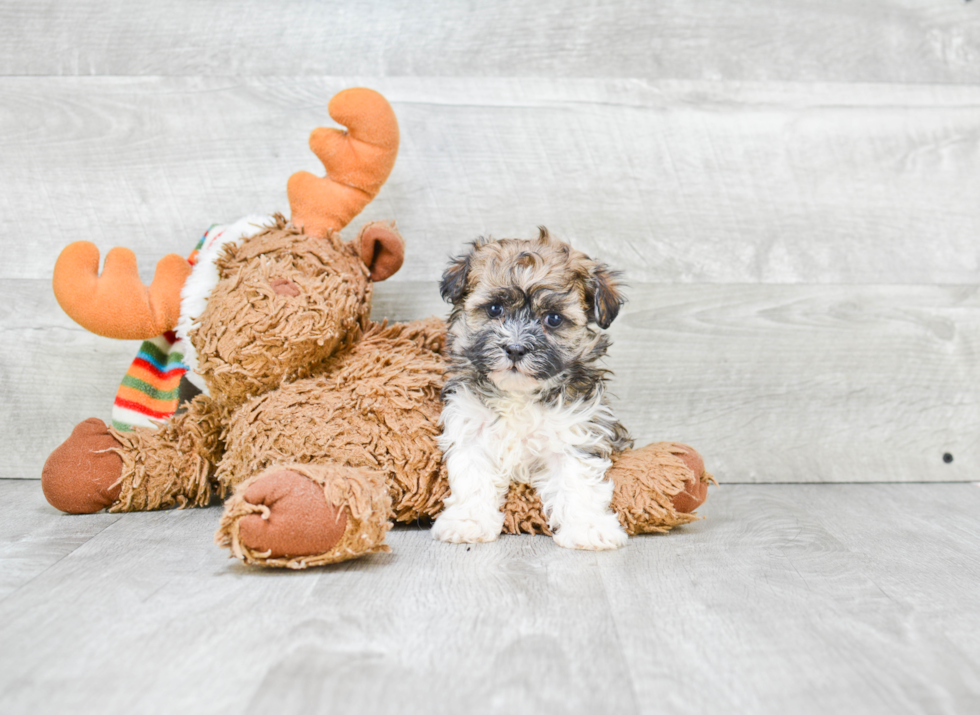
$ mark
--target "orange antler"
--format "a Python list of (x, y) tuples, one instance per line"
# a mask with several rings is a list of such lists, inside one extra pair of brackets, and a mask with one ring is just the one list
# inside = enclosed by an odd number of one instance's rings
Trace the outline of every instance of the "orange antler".
[(350, 130), (346, 131), (330, 128), (318, 128), (310, 135), (309, 146), (325, 166), (327, 176), (322, 178), (306, 172), (297, 172), (290, 177), (287, 188), (292, 213), (291, 222), (312, 235), (323, 236), (343, 228), (375, 197), (393, 168), (399, 145), (399, 129), (393, 110), (385, 98), (375, 91), (364, 88), (354, 88), (340, 92), (332, 98), (328, 106), (330, 117)]
[(158, 336), (175, 327), (179, 317), (181, 288), (191, 272), (191, 265), (178, 254), (168, 254), (159, 261), (151, 286), (145, 286), (139, 278), (135, 254), (127, 248), (112, 248), (107, 255), (102, 275), (98, 275), (99, 249), (88, 241), (78, 241), (67, 246), (56, 261), (53, 278), (54, 293), (63, 310), (76, 322), (91, 332), (107, 337), (121, 339), (146, 339)]

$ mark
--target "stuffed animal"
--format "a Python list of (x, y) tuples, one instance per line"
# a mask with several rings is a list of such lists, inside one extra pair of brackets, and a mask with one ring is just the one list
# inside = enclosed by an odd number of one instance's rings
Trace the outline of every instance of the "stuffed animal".
[[(392, 325), (370, 321), (372, 283), (392, 276), (402, 264), (404, 244), (393, 223), (367, 223), (352, 242), (342, 242), (339, 232), (377, 193), (393, 167), (400, 137), (395, 115), (383, 96), (359, 87), (338, 93), (329, 104), (330, 115), (349, 130), (317, 129), (309, 144), (325, 166), (327, 177), (296, 173), (287, 184), (292, 216), (253, 217), (207, 231), (192, 265), (176, 254), (162, 258), (149, 288), (140, 282), (132, 251), (112, 249), (98, 277), (98, 249), (84, 241), (68, 246), (55, 264), (54, 289), (60, 304), (80, 325), (105, 337), (148, 339), (116, 403), (126, 415), (166, 417), (163, 422), (132, 427), (121, 417), (110, 427), (97, 418), (84, 420), (49, 457), (41, 474), (44, 493), (53, 506), (69, 513), (116, 512), (208, 505), (215, 498), (227, 499), (216, 539), (245, 563), (296, 568), (336, 562), (387, 549), (383, 538), (393, 522), (429, 521), (439, 513), (449, 489), (438, 445), (445, 323), (435, 318)], [(660, 531), (691, 521), (711, 479), (695, 451), (681, 444), (661, 443), (617, 455), (608, 476), (616, 484), (612, 506), (629, 534)], [(505, 532), (549, 533), (548, 522), (533, 488), (516, 484), (507, 494)], [(186, 369), (202, 391), (173, 415), (173, 375)], [(153, 379), (170, 380), (171, 390), (153, 391)], [(160, 334), (180, 351), (164, 354)]]

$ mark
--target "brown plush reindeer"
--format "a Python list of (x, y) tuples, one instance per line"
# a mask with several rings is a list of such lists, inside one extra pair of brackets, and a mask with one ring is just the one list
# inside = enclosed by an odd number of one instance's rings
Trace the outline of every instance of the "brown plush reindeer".
[[(372, 282), (389, 277), (401, 267), (404, 243), (392, 223), (374, 222), (363, 227), (354, 242), (344, 243), (338, 233), (376, 195), (394, 165), (400, 134), (391, 106), (375, 91), (359, 88), (338, 93), (329, 104), (330, 115), (350, 130), (317, 129), (309, 143), (326, 168), (325, 179), (298, 172), (288, 182), (292, 221), (277, 216), (247, 219), (208, 231), (193, 269), (179, 255), (164, 256), (149, 288), (139, 281), (133, 252), (118, 247), (109, 252), (102, 275), (98, 276), (98, 250), (90, 243), (70, 244), (57, 260), (53, 285), (60, 304), (82, 327), (112, 338), (149, 338), (174, 329), (187, 344), (185, 359), (201, 378), (205, 391), (160, 425), (123, 431), (94, 418), (82, 422), (45, 463), (41, 482), (49, 503), (69, 513), (114, 512), (208, 505), (214, 497), (228, 498), (216, 539), (247, 563), (297, 568), (339, 561), (387, 548), (382, 541), (393, 520), (410, 522), (438, 515), (448, 488), (437, 443), (445, 325), (437, 318), (389, 326), (370, 322)], [(696, 452), (682, 445), (664, 443), (618, 455), (609, 476), (617, 483), (613, 506), (629, 533), (663, 531), (696, 518), (690, 513), (704, 500), (709, 479)], [(513, 487), (505, 505), (506, 531), (549, 532), (538, 498), (528, 486)]]

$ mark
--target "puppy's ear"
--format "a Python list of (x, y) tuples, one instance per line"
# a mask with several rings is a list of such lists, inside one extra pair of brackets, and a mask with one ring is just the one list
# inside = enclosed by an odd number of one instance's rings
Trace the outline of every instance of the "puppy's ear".
[(619, 272), (610, 270), (605, 264), (596, 264), (586, 283), (587, 287), (586, 296), (593, 315), (591, 316), (599, 327), (606, 330), (618, 315), (621, 306), (625, 303), (625, 298), (620, 291)]
[(443, 300), (455, 305), (464, 297), (467, 291), (467, 286), (471, 262), (475, 248), (471, 248), (468, 252), (454, 258), (443, 274), (440, 285), (440, 293)]

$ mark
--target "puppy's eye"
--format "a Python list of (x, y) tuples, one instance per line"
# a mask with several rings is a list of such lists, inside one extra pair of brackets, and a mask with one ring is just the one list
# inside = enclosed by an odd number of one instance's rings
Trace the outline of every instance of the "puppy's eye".
[(503, 306), (498, 303), (494, 303), (487, 307), (486, 310), (487, 313), (490, 318), (496, 318), (501, 316), (503, 312)]
[(562, 315), (555, 313), (549, 313), (545, 318), (545, 322), (548, 327), (555, 328), (559, 327), (563, 323), (564, 319)]

